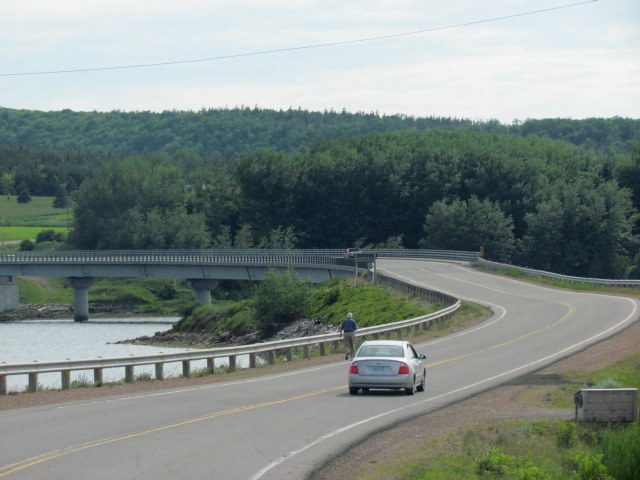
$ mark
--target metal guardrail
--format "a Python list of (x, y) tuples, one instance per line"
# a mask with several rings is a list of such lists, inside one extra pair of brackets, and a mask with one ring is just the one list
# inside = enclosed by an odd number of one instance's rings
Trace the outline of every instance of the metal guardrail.
[[(37, 391), (37, 378), (39, 373), (61, 372), (62, 389), (70, 388), (70, 371), (94, 370), (94, 382), (97, 386), (102, 385), (102, 370), (106, 368), (125, 367), (125, 382), (134, 381), (134, 366), (155, 365), (156, 379), (163, 380), (163, 363), (182, 362), (183, 376), (190, 376), (190, 362), (197, 360), (206, 360), (208, 373), (214, 374), (215, 358), (229, 358), (229, 372), (236, 371), (236, 356), (241, 355), (249, 355), (249, 368), (257, 368), (256, 355), (265, 353), (269, 364), (275, 364), (275, 352), (284, 350), (288, 362), (293, 360), (293, 349), (302, 348), (304, 358), (309, 358), (309, 347), (317, 346), (321, 356), (326, 355), (326, 345), (333, 343), (337, 345), (340, 340), (339, 333), (327, 334), (248, 345), (188, 351), (170, 354), (159, 354), (131, 357), (123, 357), (80, 360), (69, 360), (57, 362), (41, 362), (17, 364), (0, 364), (0, 395), (7, 394), (7, 375), (29, 375), (28, 391)], [(446, 308), (434, 313), (385, 325), (361, 328), (357, 332), (357, 337), (363, 339), (369, 336), (376, 338), (386, 334), (389, 339), (392, 333), (409, 329), (427, 329), (430, 323), (444, 319), (453, 314), (460, 306), (460, 300), (443, 293), (427, 289), (389, 277), (379, 276), (382, 280), (395, 286), (401, 286), (430, 299), (450, 303)]]
[(533, 277), (553, 279), (564, 281), (571, 283), (585, 283), (594, 285), (633, 288), (640, 288), (640, 280), (628, 279), (619, 280), (617, 279), (604, 279), (570, 276), (549, 272), (506, 264), (479, 259), (479, 266), (495, 269), (512, 269)]
[[(56, 251), (0, 252), (0, 264), (40, 264), (57, 263), (128, 264), (152, 263), (159, 264), (235, 264), (239, 263), (264, 264), (273, 263), (347, 265), (353, 265), (353, 258), (345, 258), (345, 249), (308, 249), (286, 250), (264, 249), (210, 249), (208, 250), (142, 250), (74, 251)], [(363, 249), (361, 254), (370, 254), (379, 258), (416, 258), (470, 261), (478, 261), (478, 253), (474, 252), (439, 250), (409, 249)]]

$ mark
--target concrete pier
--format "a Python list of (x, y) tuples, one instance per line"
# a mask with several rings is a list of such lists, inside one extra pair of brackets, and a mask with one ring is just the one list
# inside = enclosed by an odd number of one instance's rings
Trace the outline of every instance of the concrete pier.
[(14, 282), (12, 276), (0, 276), (0, 312), (17, 310), (19, 305), (18, 286), (16, 282)]
[(211, 304), (211, 290), (214, 290), (218, 285), (218, 280), (214, 279), (187, 279), (186, 286), (191, 289), (195, 291), (195, 301), (205, 304)]
[(94, 284), (94, 277), (69, 277), (66, 283), (68, 287), (72, 287), (74, 289), (73, 296), (73, 307), (74, 321), (81, 322), (87, 321), (89, 317), (88, 289)]

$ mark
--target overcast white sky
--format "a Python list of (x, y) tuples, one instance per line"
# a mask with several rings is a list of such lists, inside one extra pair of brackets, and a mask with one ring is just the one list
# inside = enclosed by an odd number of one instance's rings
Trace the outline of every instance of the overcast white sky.
[[(194, 110), (245, 105), (279, 109), (342, 110), (425, 116), (463, 117), (476, 120), (497, 119), (508, 124), (517, 119), (559, 117), (579, 118), (616, 116), (640, 118), (640, 0), (601, 0), (549, 11), (486, 22), (480, 21), (568, 5), (572, 0), (179, 0), (0, 0), (0, 106), (19, 109), (104, 111), (119, 110)], [(50, 74), (40, 72), (89, 69), (196, 60), (393, 35), (424, 30), (428, 32), (375, 40), (171, 65)]]

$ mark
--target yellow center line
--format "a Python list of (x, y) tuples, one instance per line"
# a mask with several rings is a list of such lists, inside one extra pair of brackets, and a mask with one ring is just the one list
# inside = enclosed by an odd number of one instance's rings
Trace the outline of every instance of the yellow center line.
[(575, 313), (575, 309), (572, 305), (564, 304), (569, 307), (569, 311), (560, 319), (548, 325), (508, 340), (501, 343), (489, 346), (472, 352), (436, 362), (431, 363), (426, 365), (426, 368), (430, 368), (462, 359), (478, 354), (491, 350), (505, 346), (546, 330), (556, 326), (571, 317)]
[[(116, 437), (112, 437), (65, 448), (36, 456), (0, 468), (0, 478), (50, 460), (91, 448), (151, 434), (157, 432), (232, 414), (306, 398), (317, 395), (346, 388), (343, 384), (342, 386), (324, 389), (288, 398), (231, 409), (203, 416), (174, 423), (143, 431)], [(555, 326), (571, 317), (575, 312), (575, 307), (569, 304), (561, 302), (552, 302), (569, 307), (569, 311), (560, 319), (546, 326), (498, 344), (490, 346), (465, 354), (428, 364), (424, 367), (430, 368), (462, 359), (494, 349), (502, 347), (543, 331)], [(418, 266), (422, 271), (472, 285), (503, 294), (533, 299), (534, 298), (523, 294), (517, 294), (493, 288), (444, 274), (438, 273)]]
[(311, 397), (317, 395), (346, 388), (343, 384), (342, 386), (324, 389), (292, 397), (222, 411), (195, 418), (182, 421), (143, 431), (115, 437), (111, 437), (58, 450), (43, 454), (9, 465), (0, 468), (0, 477), (4, 477), (11, 474), (41, 463), (84, 450), (129, 439), (151, 434), (157, 432), (232, 414), (284, 403)]
[[(502, 347), (520, 340), (527, 337), (541, 332), (557, 325), (565, 321), (573, 315), (577, 309), (572, 305), (564, 302), (550, 301), (552, 303), (568, 307), (568, 312), (563, 317), (546, 326), (498, 344), (490, 346), (465, 354), (428, 364), (426, 368), (434, 367), (469, 357), (483, 352)], [(520, 294), (498, 289), (474, 282), (449, 275), (433, 271), (423, 267), (416, 267), (416, 269), (424, 272), (481, 288), (510, 296), (520, 297), (535, 300), (535, 298), (526, 294)]]

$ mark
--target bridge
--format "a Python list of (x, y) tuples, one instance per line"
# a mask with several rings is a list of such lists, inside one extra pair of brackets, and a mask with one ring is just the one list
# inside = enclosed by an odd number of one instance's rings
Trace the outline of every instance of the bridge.
[(355, 276), (364, 273), (377, 256), (472, 261), (478, 261), (477, 253), (467, 252), (428, 250), (364, 250), (350, 258), (345, 258), (343, 249), (281, 250), (258, 249), (246, 250), (219, 249), (214, 250), (78, 251), (6, 252), (0, 253), (0, 311), (17, 309), (18, 303), (18, 286), (13, 280), (13, 276), (67, 277), (67, 286), (74, 290), (73, 305), (74, 321), (86, 321), (89, 317), (89, 289), (97, 277), (144, 278), (174, 278), (187, 280), (187, 286), (195, 291), (195, 300), (204, 303), (211, 303), (211, 290), (215, 289), (221, 279), (262, 281), (270, 270), (280, 271), (293, 270), (304, 280), (317, 283), (333, 278)]
[(186, 279), (188, 287), (195, 291), (196, 302), (211, 303), (211, 290), (215, 289), (219, 280), (263, 280), (270, 270), (283, 271), (293, 269), (305, 280), (316, 283), (338, 277), (354, 276), (357, 269), (355, 259), (342, 257), (342, 251), (329, 250), (172, 250), (168, 251), (84, 251), (0, 253), (0, 289), (4, 292), (5, 310), (11, 309), (11, 298), (15, 296), (17, 308), (17, 285), (13, 281), (13, 276), (67, 277), (67, 285), (74, 290), (73, 312), (75, 321), (88, 321), (88, 289), (93, 285), (95, 277), (148, 278), (173, 278)]

